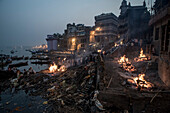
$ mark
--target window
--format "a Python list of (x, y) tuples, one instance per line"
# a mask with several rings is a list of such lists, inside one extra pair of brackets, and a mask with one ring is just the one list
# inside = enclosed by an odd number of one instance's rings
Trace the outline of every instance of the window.
[(159, 38), (159, 28), (156, 28), (155, 35), (155, 40), (158, 40)]
[(166, 25), (162, 26), (162, 31), (161, 44), (161, 51), (164, 51), (165, 38), (165, 26)]
[(168, 27), (167, 25), (166, 33), (165, 46), (165, 51), (168, 52), (168, 49), (170, 45), (169, 46), (170, 36), (170, 23), (168, 21)]

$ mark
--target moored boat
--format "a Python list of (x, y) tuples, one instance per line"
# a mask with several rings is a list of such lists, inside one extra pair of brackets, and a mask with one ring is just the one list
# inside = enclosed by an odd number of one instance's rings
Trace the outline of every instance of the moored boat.
[(11, 68), (15, 67), (19, 67), (28, 65), (28, 62), (21, 62), (14, 64), (10, 64), (9, 67)]

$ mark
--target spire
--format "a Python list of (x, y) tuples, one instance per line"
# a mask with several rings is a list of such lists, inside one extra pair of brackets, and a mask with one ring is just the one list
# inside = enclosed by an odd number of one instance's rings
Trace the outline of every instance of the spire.
[(127, 2), (126, 0), (123, 0), (120, 7), (121, 12), (119, 13), (124, 14), (125, 13), (128, 7)]
[(125, 0), (123, 0), (120, 7), (121, 10), (121, 7), (126, 7), (127, 5), (127, 1)]
[(130, 1), (128, 5), (130, 8), (131, 4)]
[(143, 5), (145, 7), (146, 7), (146, 3), (145, 0), (144, 0)]

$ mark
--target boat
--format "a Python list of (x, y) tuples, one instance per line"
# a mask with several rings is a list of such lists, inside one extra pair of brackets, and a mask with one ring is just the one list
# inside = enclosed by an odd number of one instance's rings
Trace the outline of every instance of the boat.
[(27, 66), (28, 64), (28, 62), (21, 62), (14, 64), (10, 64), (9, 66), (10, 68), (17, 67)]
[(14, 50), (9, 51), (12, 53), (10, 54), (14, 54)]
[(51, 64), (51, 61), (34, 61), (36, 62), (31, 62), (31, 64), (41, 64), (39, 65), (46, 64)]
[(15, 51), (13, 50), (10, 51), (12, 55), (13, 54), (16, 52), (18, 52), (16, 49)]
[(29, 58), (30, 57), (25, 57), (24, 60), (28, 60)]
[(24, 56), (21, 57), (15, 56), (10, 58), (13, 60), (23, 60)]

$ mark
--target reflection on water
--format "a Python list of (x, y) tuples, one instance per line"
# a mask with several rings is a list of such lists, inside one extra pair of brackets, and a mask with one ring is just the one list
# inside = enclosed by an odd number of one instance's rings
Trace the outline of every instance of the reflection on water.
[(46, 106), (47, 105), (43, 105), (43, 101), (44, 103), (45, 99), (43, 99), (39, 96), (29, 96), (28, 93), (22, 90), (19, 91), (12, 94), (11, 95), (11, 91), (12, 90), (8, 89), (6, 91), (1, 93), (0, 98), (0, 113), (5, 113), (9, 112), (10, 113), (14, 112), (15, 113), (19, 111), (22, 113), (40, 113), (40, 112), (42, 113)]

